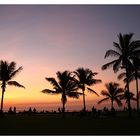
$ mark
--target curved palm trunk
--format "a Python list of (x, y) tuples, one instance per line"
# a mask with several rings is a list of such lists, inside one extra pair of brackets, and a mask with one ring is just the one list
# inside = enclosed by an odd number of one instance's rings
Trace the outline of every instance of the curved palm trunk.
[(136, 74), (135, 78), (136, 82), (136, 91), (137, 95), (136, 93), (137, 97), (137, 116), (139, 116), (139, 100), (138, 87), (138, 79)]
[(127, 83), (125, 84), (127, 84), (128, 96), (128, 107), (129, 115), (130, 119), (132, 115), (131, 105), (130, 98), (130, 93), (129, 84), (129, 80), (128, 79), (129, 75), (127, 67), (126, 68), (126, 79)]
[(2, 84), (1, 89), (2, 87), (2, 91), (1, 104), (1, 110), (0, 110), (2, 114), (3, 112), (3, 102), (5, 89), (5, 84), (6, 86), (5, 81), (3, 81)]
[(84, 85), (82, 90), (83, 92), (83, 110), (85, 113), (86, 109), (85, 98), (84, 90), (85, 92), (85, 88)]

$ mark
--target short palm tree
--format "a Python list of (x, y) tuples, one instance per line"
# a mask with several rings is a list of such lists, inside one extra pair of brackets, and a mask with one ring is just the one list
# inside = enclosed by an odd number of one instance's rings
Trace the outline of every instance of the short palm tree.
[(77, 83), (76, 82), (72, 76), (72, 75), (69, 71), (59, 72), (59, 71), (57, 73), (56, 72), (58, 81), (54, 78), (53, 77), (49, 78), (45, 78), (49, 83), (50, 81), (50, 85), (51, 83), (53, 87), (52, 91), (51, 89), (46, 89), (42, 90), (43, 93), (52, 94), (52, 95), (61, 94), (62, 110), (64, 115), (65, 109), (65, 105), (67, 101), (67, 95), (68, 97), (79, 98), (79, 95), (81, 95), (81, 93), (77, 91), (78, 89)]
[(0, 63), (0, 78), (2, 91), (1, 106), (1, 114), (3, 111), (3, 103), (4, 95), (6, 87), (6, 85), (10, 85), (20, 87), (25, 88), (24, 86), (20, 84), (16, 81), (10, 81), (24, 68), (20, 67), (17, 69), (16, 68), (16, 63), (14, 62), (9, 63), (6, 61), (1, 60)]
[(133, 94), (132, 92), (128, 93), (128, 90), (126, 90), (123, 92), (125, 93), (120, 96), (120, 98), (119, 96), (120, 100), (125, 100), (125, 103), (128, 103), (129, 97), (130, 94), (130, 100), (134, 101), (138, 101), (137, 100), (134, 96), (134, 92)]
[(122, 94), (124, 90), (121, 88), (119, 88), (119, 84), (114, 82), (109, 82), (111, 83), (106, 83), (105, 86), (107, 90), (102, 90), (101, 93), (102, 96), (104, 96), (106, 97), (102, 99), (97, 103), (99, 104), (105, 101), (106, 101), (110, 100), (111, 102), (111, 110), (115, 109), (114, 108), (114, 104), (113, 106), (114, 101), (118, 104), (119, 108), (122, 104), (119, 98), (119, 97), (123, 95)]
[(79, 68), (75, 71), (74, 72), (76, 77), (77, 83), (80, 89), (82, 89), (83, 97), (83, 111), (86, 111), (85, 97), (85, 93), (86, 87), (88, 91), (97, 95), (98, 96), (99, 96), (95, 91), (90, 88), (90, 86), (91, 86), (93, 85), (101, 82), (102, 81), (98, 79), (94, 79), (94, 76), (98, 74), (98, 73), (95, 72), (94, 74), (90, 69), (86, 68), (87, 69), (81, 68)]
[[(116, 59), (102, 66), (102, 70), (104, 70), (108, 68), (113, 66), (113, 67), (114, 72), (117, 72), (120, 68), (125, 69), (127, 80), (126, 85), (128, 91), (129, 93), (129, 83), (128, 79), (129, 75), (129, 67), (128, 67), (130, 63), (130, 59), (135, 56), (135, 57), (139, 57), (140, 55), (140, 40), (133, 41), (133, 39), (132, 41), (133, 33), (127, 34), (122, 35), (121, 32), (118, 36), (119, 41), (118, 43), (114, 42), (113, 41), (113, 46), (115, 47), (114, 51), (113, 49), (108, 50), (105, 55), (105, 58), (111, 56), (116, 58)], [(128, 100), (129, 117), (131, 117), (131, 109), (130, 96)]]

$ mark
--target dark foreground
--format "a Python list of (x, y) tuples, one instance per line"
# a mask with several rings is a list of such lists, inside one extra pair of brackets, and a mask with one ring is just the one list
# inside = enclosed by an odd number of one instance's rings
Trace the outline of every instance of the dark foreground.
[(0, 117), (0, 135), (140, 135), (140, 119), (135, 116), (134, 116), (130, 119), (125, 115), (118, 115), (115, 117), (108, 116), (98, 117), (96, 118), (91, 115), (92, 116), (74, 116), (71, 114), (66, 114), (65, 119), (64, 117), (63, 119), (61, 114), (33, 114), (29, 115), (27, 114), (13, 114), (9, 115), (7, 113), (4, 117)]

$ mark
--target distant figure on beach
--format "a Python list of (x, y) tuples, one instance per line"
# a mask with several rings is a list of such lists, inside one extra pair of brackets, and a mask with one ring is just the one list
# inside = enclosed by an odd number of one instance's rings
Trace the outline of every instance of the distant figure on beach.
[(28, 111), (28, 114), (31, 114), (33, 112), (31, 108), (31, 106)]
[(34, 107), (33, 112), (33, 113), (37, 113), (36, 109)]
[(10, 107), (8, 111), (9, 115), (10, 114), (14, 111), (12, 111), (12, 107)]
[(16, 115), (16, 107), (14, 107), (13, 111)]
[(95, 107), (93, 105), (92, 109), (92, 113), (95, 114), (97, 111)]
[(58, 111), (60, 114), (61, 112), (61, 110), (59, 106)]

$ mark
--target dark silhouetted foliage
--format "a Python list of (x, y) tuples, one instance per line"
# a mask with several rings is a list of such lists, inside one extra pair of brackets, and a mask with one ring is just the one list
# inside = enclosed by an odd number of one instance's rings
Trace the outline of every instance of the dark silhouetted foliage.
[[(105, 58), (111, 56), (111, 57), (115, 57), (116, 59), (102, 66), (102, 70), (105, 70), (110, 67), (113, 67), (114, 72), (117, 72), (120, 68), (125, 70), (126, 74), (126, 86), (129, 93), (129, 83), (128, 79), (129, 75), (129, 65), (131, 65), (131, 59), (134, 57), (139, 57), (140, 55), (140, 40), (133, 41), (132, 39), (133, 35), (133, 33), (127, 34), (122, 35), (121, 32), (118, 36), (119, 43), (113, 42), (114, 50), (112, 49), (108, 50), (105, 55)], [(129, 117), (131, 117), (131, 107), (130, 98), (129, 96), (128, 105), (129, 113)]]
[(98, 96), (99, 96), (94, 90), (89, 87), (95, 84), (100, 83), (101, 83), (101, 80), (97, 79), (94, 79), (94, 76), (98, 74), (97, 72), (93, 73), (90, 69), (86, 68), (87, 69), (81, 68), (79, 68), (75, 71), (74, 72), (74, 73), (76, 77), (75, 81), (76, 80), (79, 87), (82, 91), (83, 95), (83, 111), (86, 111), (85, 95), (85, 91), (86, 89), (90, 92), (97, 95)]
[(15, 81), (9, 81), (11, 80), (24, 68), (20, 67), (17, 69), (16, 68), (16, 64), (15, 62), (11, 62), (9, 63), (6, 61), (1, 60), (0, 63), (0, 78), (2, 91), (1, 106), (1, 112), (3, 112), (3, 103), (4, 95), (6, 87), (6, 85), (15, 86), (25, 88), (24, 86)]

